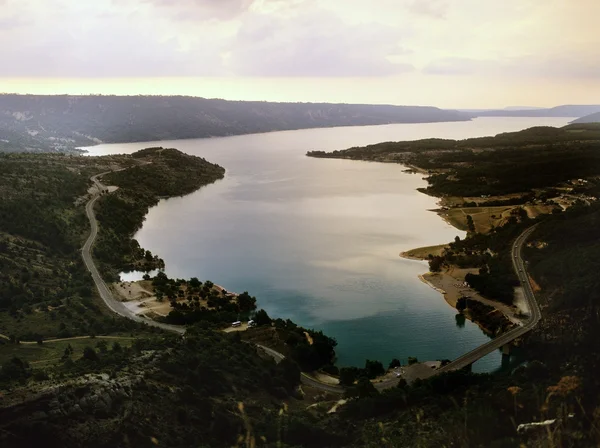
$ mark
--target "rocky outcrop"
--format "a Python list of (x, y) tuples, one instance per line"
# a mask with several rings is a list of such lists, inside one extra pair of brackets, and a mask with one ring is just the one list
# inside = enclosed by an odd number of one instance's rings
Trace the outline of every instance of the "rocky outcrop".
[[(135, 360), (132, 366), (113, 377), (106, 373), (88, 374), (78, 377), (65, 380), (59, 383), (48, 381), (40, 383), (34, 386), (29, 385), (27, 390), (16, 389), (0, 397), (0, 429), (6, 430), (14, 425), (20, 426), (33, 424), (37, 421), (48, 423), (59, 420), (90, 417), (99, 418), (106, 418), (122, 413), (123, 404), (132, 398), (136, 389), (142, 387), (145, 382), (145, 376), (155, 370), (154, 364), (158, 358), (158, 354), (151, 352), (146, 352)], [(32, 393), (33, 386), (37, 389)]]

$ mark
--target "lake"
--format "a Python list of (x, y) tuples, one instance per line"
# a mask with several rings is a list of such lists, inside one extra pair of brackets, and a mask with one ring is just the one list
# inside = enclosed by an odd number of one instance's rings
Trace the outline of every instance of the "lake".
[[(150, 146), (172, 147), (222, 165), (227, 171), (224, 179), (186, 196), (164, 200), (150, 210), (142, 229), (135, 235), (140, 244), (165, 260), (167, 274), (172, 277), (209, 279), (231, 291), (248, 291), (272, 317), (290, 318), (300, 325), (320, 330), (337, 339), (338, 365), (364, 365), (365, 359), (378, 359), (386, 365), (393, 358), (417, 357), (421, 360), (453, 359), (489, 340), (471, 321), (457, 326), (455, 309), (448, 306), (441, 295), (420, 281), (417, 276), (427, 271), (427, 263), (402, 259), (398, 253), (412, 248), (448, 242), (464, 233), (448, 225), (429, 209), (436, 208), (436, 199), (417, 192), (416, 188), (427, 186), (421, 175), (406, 174), (402, 165), (342, 160), (307, 158), (307, 150), (333, 150), (387, 141), (410, 140), (433, 137), (459, 139), (491, 135), (540, 125), (563, 126), (573, 118), (515, 118), (493, 117), (464, 122), (326, 128), (215, 138), (124, 144), (103, 144), (87, 149), (94, 155), (129, 153)], [(473, 366), (473, 371), (493, 371), (501, 366), (500, 352), (488, 355)]]

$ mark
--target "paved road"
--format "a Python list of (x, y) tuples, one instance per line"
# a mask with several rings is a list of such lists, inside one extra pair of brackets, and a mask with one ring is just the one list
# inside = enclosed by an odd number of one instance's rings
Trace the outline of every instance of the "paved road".
[[(461, 369), (473, 363), (488, 354), (498, 349), (529, 332), (537, 325), (541, 318), (541, 312), (538, 304), (535, 298), (525, 267), (521, 254), (522, 246), (529, 236), (535, 229), (535, 225), (525, 230), (514, 242), (511, 249), (511, 257), (513, 262), (513, 266), (517, 274), (523, 288), (530, 312), (530, 316), (524, 324), (513, 329), (503, 334), (467, 353), (439, 369), (432, 370), (429, 376), (433, 376), (442, 373)], [(396, 386), (398, 382), (395, 378), (376, 384), (377, 389), (385, 389)]]
[[(301, 380), (303, 384), (317, 388), (317, 389), (332, 393), (341, 394), (345, 392), (345, 388), (343, 386), (327, 384), (319, 381), (314, 378), (303, 372), (301, 374)], [(259, 348), (269, 355), (273, 357), (277, 363), (278, 363), (286, 357), (284, 355), (270, 348), (260, 344), (254, 344)]]
[(534, 231), (535, 227), (534, 225), (523, 232), (515, 241), (511, 249), (511, 257), (515, 271), (521, 283), (530, 312), (530, 316), (524, 324), (513, 329), (495, 338), (489, 342), (471, 351), (436, 371), (436, 373), (441, 373), (466, 367), (484, 356), (498, 349), (529, 332), (537, 325), (541, 318), (541, 312), (538, 304), (536, 300), (526, 271), (524, 262), (521, 256), (522, 246), (529, 236)]
[[(524, 325), (515, 328), (463, 355), (440, 369), (432, 370), (431, 376), (441, 373), (460, 369), (469, 365), (481, 358), (520, 337), (534, 328), (541, 318), (541, 313), (528, 278), (521, 255), (522, 245), (536, 227), (532, 226), (523, 232), (513, 243), (511, 254), (514, 268), (521, 282), (531, 315)], [(102, 191), (107, 188), (97, 179), (110, 171), (91, 176), (92, 182), (97, 186), (98, 192), (93, 193), (91, 199), (86, 205), (86, 213), (90, 222), (91, 230), (90, 234), (82, 249), (82, 257), (87, 268), (91, 274), (102, 299), (111, 311), (132, 320), (181, 334), (185, 333), (185, 328), (178, 326), (161, 323), (138, 316), (113, 297), (112, 293), (101, 277), (93, 260), (91, 251), (98, 232), (98, 226), (93, 208)], [(302, 383), (330, 393), (343, 393), (345, 389), (341, 386), (325, 384), (302, 372), (301, 379)], [(399, 380), (394, 378), (373, 384), (379, 391), (396, 386)], [(278, 362), (284, 359), (284, 355), (263, 345), (255, 344)]]
[[(112, 293), (100, 275), (92, 256), (92, 248), (98, 233), (98, 225), (94, 211), (94, 205), (100, 196), (100, 192), (107, 188), (99, 180), (100, 177), (112, 171), (101, 173), (90, 178), (97, 188), (98, 191), (93, 193), (91, 198), (86, 205), (86, 214), (90, 222), (91, 229), (90, 234), (82, 249), (82, 257), (87, 268), (91, 274), (98, 291), (102, 299), (108, 308), (115, 313), (124, 317), (169, 331), (181, 334), (185, 333), (185, 328), (180, 326), (170, 325), (143, 318), (135, 314), (121, 303), (115, 299)], [(344, 393), (344, 388), (340, 386), (331, 385), (320, 382), (306, 374), (302, 373), (301, 379), (302, 383), (327, 392), (338, 393)], [(274, 358), (276, 362), (280, 362), (286, 356), (274, 350), (259, 344), (255, 345)]]
[(86, 205), (86, 214), (90, 222), (91, 229), (90, 234), (82, 249), (82, 258), (88, 270), (91, 274), (100, 296), (110, 310), (117, 314), (135, 321), (144, 323), (148, 325), (183, 334), (185, 330), (184, 328), (157, 322), (137, 316), (120, 302), (115, 299), (112, 293), (100, 275), (92, 257), (92, 248), (98, 233), (98, 225), (94, 211), (94, 205), (100, 196), (100, 192), (107, 188), (97, 179), (110, 171), (91, 176), (91, 180), (96, 186), (98, 191), (93, 193), (91, 198)]

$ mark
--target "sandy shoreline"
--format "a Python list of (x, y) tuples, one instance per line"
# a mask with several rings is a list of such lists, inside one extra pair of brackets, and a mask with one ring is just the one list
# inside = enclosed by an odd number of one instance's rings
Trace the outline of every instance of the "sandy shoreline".
[(429, 272), (419, 276), (420, 279), (441, 294), (449, 305), (456, 309), (456, 304), (459, 298), (463, 296), (468, 297), (468, 300), (477, 301), (492, 307), (500, 312), (511, 322), (518, 325), (522, 325), (522, 314), (530, 311), (519, 300), (512, 306), (483, 297), (476, 291), (466, 285), (464, 278), (467, 273), (477, 273), (477, 268), (466, 269), (456, 268), (451, 268), (443, 272), (435, 273)]
[[(152, 280), (139, 280), (133, 281), (116, 282), (111, 284), (111, 288), (117, 299), (127, 308), (137, 315), (143, 315), (152, 319), (157, 316), (166, 317), (172, 310), (170, 301), (166, 299), (159, 301), (156, 297), (152, 284)], [(219, 292), (227, 291), (226, 297), (237, 297), (239, 294), (227, 290), (220, 285), (214, 284), (213, 289)], [(208, 306), (205, 298), (201, 298), (200, 303), (204, 306)], [(177, 302), (185, 302), (185, 300), (181, 299)], [(237, 327), (233, 332), (239, 329)]]

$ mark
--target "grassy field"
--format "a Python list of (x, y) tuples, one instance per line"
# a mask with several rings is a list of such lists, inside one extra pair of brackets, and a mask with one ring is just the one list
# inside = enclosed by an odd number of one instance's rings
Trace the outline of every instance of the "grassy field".
[(86, 346), (90, 346), (95, 348), (99, 341), (106, 341), (109, 347), (115, 342), (118, 342), (122, 347), (131, 346), (135, 338), (128, 336), (97, 336), (93, 338), (86, 336), (53, 341), (51, 340), (46, 341), (42, 344), (33, 343), (9, 344), (0, 345), (0, 365), (1, 365), (16, 356), (22, 360), (30, 363), (32, 367), (43, 367), (58, 362), (64, 353), (65, 349), (70, 345), (74, 351), (71, 359), (75, 360), (81, 357)]
[(467, 231), (467, 216), (470, 215), (472, 217), (476, 232), (481, 233), (487, 233), (494, 227), (498, 227), (504, 224), (511, 215), (511, 212), (519, 206), (496, 206), (494, 207), (477, 207), (455, 208), (439, 213), (448, 223), (461, 230)]
[(424, 260), (428, 259), (429, 255), (436, 256), (440, 256), (444, 250), (444, 249), (448, 248), (448, 244), (440, 244), (442, 245), (429, 246), (412, 249), (408, 251), (401, 253), (400, 255), (405, 258), (418, 259)]

